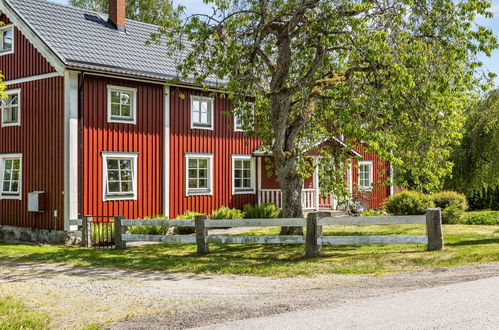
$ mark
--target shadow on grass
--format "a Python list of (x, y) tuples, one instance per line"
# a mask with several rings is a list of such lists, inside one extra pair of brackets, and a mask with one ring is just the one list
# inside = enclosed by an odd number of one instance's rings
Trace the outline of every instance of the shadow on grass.
[(493, 238), (490, 239), (468, 240), (461, 240), (463, 241), (445, 243), (446, 246), (463, 246), (478, 245), (495, 244), (499, 244), (499, 239)]

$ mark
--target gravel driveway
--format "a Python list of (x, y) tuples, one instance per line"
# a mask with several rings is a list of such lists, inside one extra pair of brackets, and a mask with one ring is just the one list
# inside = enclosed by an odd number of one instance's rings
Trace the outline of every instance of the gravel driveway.
[(116, 329), (179, 329), (206, 325), (253, 317), (264, 316), (307, 308), (328, 307), (354, 299), (373, 297), (420, 288), (427, 288), (491, 277), (499, 275), (499, 263), (448, 269), (438, 269), (380, 276), (323, 275), (311, 278), (302, 277), (273, 279), (261, 277), (187, 274), (177, 273), (131, 271), (111, 269), (101, 269), (42, 264), (6, 262), (0, 262), (0, 294), (18, 297), (27, 304), (49, 313), (52, 328), (80, 328), (88, 324), (96, 323), (110, 325)]

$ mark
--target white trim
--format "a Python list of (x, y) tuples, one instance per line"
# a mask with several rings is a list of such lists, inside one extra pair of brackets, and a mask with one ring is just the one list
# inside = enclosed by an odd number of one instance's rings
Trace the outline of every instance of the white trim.
[[(12, 54), (15, 52), (15, 32), (14, 25), (12, 24), (6, 24), (8, 25), (1, 26), (0, 29), (0, 33), (2, 33), (7, 30), (11, 30), (12, 32), (12, 47), (10, 50), (3, 52), (5, 51), (0, 51), (0, 56), (2, 56)], [(0, 42), (4, 42), (3, 41), (0, 37)]]
[[(214, 130), (215, 112), (215, 102), (214, 98), (196, 95), (191, 95), (190, 100), (189, 112), (190, 120), (190, 128), (192, 129), (213, 130)], [(209, 102), (210, 106), (209, 108), (210, 112), (208, 114), (210, 121), (209, 125), (203, 126), (196, 126), (193, 120), (193, 101), (204, 101)]]
[(69, 219), (78, 219), (78, 186), (79, 182), (78, 177), (78, 114), (78, 72), (66, 71), (64, 81), (64, 97), (65, 101), (64, 110), (64, 195), (64, 220), (65, 230), (69, 229)]
[(352, 194), (353, 192), (353, 170), (352, 168), (353, 166), (351, 158), (349, 161), (348, 171), (347, 174), (348, 175), (349, 193)]
[(393, 165), (390, 161), (389, 163), (390, 179), (390, 183), (389, 196), (393, 196), (394, 194), (394, 175), (393, 171), (394, 171)]
[(258, 157), (257, 160), (257, 171), (258, 187), (257, 202), (259, 206), (261, 203), (261, 199), (262, 181), (262, 157)]
[[(359, 161), (358, 164), (358, 169), (357, 174), (358, 172), (357, 179), (358, 179), (357, 182), (359, 191), (372, 191), (373, 177), (373, 161)], [(370, 185), (369, 187), (363, 186), (361, 186), (360, 181), (360, 167), (367, 165), (369, 166), (369, 181)]]
[[(0, 200), (22, 200), (22, 196), (23, 192), (22, 188), (23, 174), (22, 168), (23, 168), (23, 153), (12, 153), (10, 154), (0, 154)], [(19, 175), (18, 188), (19, 194), (15, 195), (14, 194), (8, 195), (3, 195), (3, 191), (4, 169), (4, 160), (8, 158), (11, 159), (20, 159), (19, 170)]]
[[(103, 201), (130, 200), (137, 200), (137, 181), (138, 173), (141, 173), (138, 169), (138, 161), (137, 163), (138, 156), (138, 152), (129, 152), (107, 151), (102, 151), (101, 154), (102, 158), (103, 174), (103, 191), (102, 189), (103, 197)], [(107, 170), (107, 158), (117, 158), (132, 159), (132, 176), (133, 174), (132, 181), (133, 191), (129, 194), (123, 194), (107, 193), (107, 177), (108, 179)]]
[(39, 80), (46, 79), (54, 77), (59, 77), (64, 75), (58, 72), (52, 72), (50, 73), (49, 73), (38, 75), (20, 78), (7, 81), (3, 81), (6, 86), (23, 83)]
[(11, 8), (10, 5), (6, 5), (5, 1), (0, 1), (0, 11), (4, 13), (15, 26), (19, 30), (21, 31), (25, 38), (27, 38), (32, 44), (47, 60), (55, 69), (57, 71), (62, 74), (65, 70), (63, 62), (60, 56), (55, 53), (40, 36), (35, 33), (25, 22), (16, 11)]
[(17, 106), (18, 110), (17, 116), (18, 114), (18, 120), (15, 122), (4, 123), (3, 116), (3, 106), (0, 105), (1, 113), (1, 127), (21, 126), (21, 122), (22, 104), (22, 93), (21, 88), (16, 88), (18, 89), (6, 90), (5, 92), (7, 95), (18, 94), (18, 102)]
[(234, 131), (237, 132), (244, 132), (244, 128), (243, 130), (241, 125), (241, 128), (238, 128), (237, 123), (237, 115), (235, 114), (233, 115)]
[[(255, 158), (250, 155), (236, 154), (232, 154), (232, 173), (231, 177), (232, 181), (232, 194), (234, 195), (251, 194), (255, 194), (256, 192), (255, 186), (256, 168)], [(250, 189), (243, 189), (239, 188), (239, 189), (235, 187), (235, 160), (250, 160), (250, 168), (251, 172), (250, 183)]]
[[(209, 195), (213, 195), (213, 160), (214, 156), (210, 153), (185, 153), (185, 196), (196, 196)], [(189, 177), (188, 173), (189, 169), (189, 161), (191, 158), (196, 159), (208, 159), (208, 187), (206, 190), (192, 189), (195, 191), (189, 191)]]
[(315, 191), (315, 197), (314, 195), (316, 209), (319, 210), (320, 206), (320, 194), (319, 173), (319, 158), (321, 157), (315, 157), (314, 160), (315, 164), (314, 169), (313, 179), (313, 183)]
[[(137, 110), (137, 88), (133, 88), (113, 85), (107, 85), (107, 115), (108, 123), (136, 124)], [(121, 92), (130, 93), (132, 99), (130, 103), (130, 108), (131, 116), (129, 117), (116, 118), (115, 116), (113, 119), (111, 103), (112, 103), (112, 98), (111, 93), (114, 92)]]
[(169, 86), (164, 86), (164, 107), (163, 111), (164, 121), (164, 137), (163, 141), (164, 145), (164, 151), (163, 163), (164, 169), (163, 174), (164, 178), (163, 187), (163, 194), (164, 198), (163, 203), (163, 210), (164, 214), (168, 219), (169, 215), (170, 179), (170, 90)]

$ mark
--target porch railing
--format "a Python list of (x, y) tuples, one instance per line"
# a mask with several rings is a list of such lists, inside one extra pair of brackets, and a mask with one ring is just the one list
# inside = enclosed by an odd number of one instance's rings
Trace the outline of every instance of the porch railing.
[[(282, 193), (280, 189), (262, 189), (259, 191), (260, 197), (259, 199), (260, 203), (271, 203), (275, 204), (279, 207), (282, 207)], [(302, 208), (305, 210), (312, 210), (317, 209), (316, 204), (316, 189), (302, 189), (301, 202), (302, 200)]]

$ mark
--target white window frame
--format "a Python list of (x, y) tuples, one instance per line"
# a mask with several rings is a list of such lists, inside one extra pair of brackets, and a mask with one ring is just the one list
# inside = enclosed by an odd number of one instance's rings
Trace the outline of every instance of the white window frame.
[[(186, 196), (196, 196), (209, 195), (213, 195), (213, 154), (209, 153), (185, 153), (185, 186)], [(207, 167), (208, 165), (208, 180), (207, 189), (189, 188), (189, 159), (204, 159), (208, 160)]]
[[(372, 191), (373, 177), (373, 162), (371, 161), (359, 161), (358, 166), (358, 174), (357, 172), (358, 179), (357, 181), (358, 185), (358, 189), (361, 191)], [(360, 182), (361, 180), (360, 176), (361, 166), (367, 166), (365, 165), (369, 166), (369, 180), (370, 186), (362, 186)]]
[[(108, 85), (107, 88), (108, 94), (107, 92), (108, 102), (108, 123), (136, 124), (137, 108), (137, 88), (126, 87), (113, 85)], [(130, 93), (131, 95), (130, 109), (131, 115), (130, 117), (122, 117), (116, 118), (118, 117), (112, 115), (112, 92), (121, 92)]]
[[(0, 29), (0, 34), (1, 32), (0, 39), (0, 56), (11, 54), (13, 54), (15, 50), (15, 34), (14, 25), (12, 24), (7, 24), (9, 25), (1, 26)], [(3, 51), (3, 33), (8, 30), (12, 30), (12, 47), (11, 49), (7, 51)]]
[[(22, 153), (17, 153), (13, 154), (0, 154), (0, 199), (18, 200), (22, 200), (22, 177), (23, 179), (22, 173), (23, 163), (22, 159), (23, 157)], [(8, 193), (3, 192), (4, 175), (5, 175), (4, 171), (5, 161), (11, 159), (19, 159), (20, 162), (19, 171), (18, 194), (14, 194)]]
[[(233, 115), (234, 127), (234, 131), (237, 132), (244, 132), (244, 129), (241, 127), (244, 125), (239, 126), (237, 125), (238, 121), (238, 117), (237, 114), (235, 114)], [(253, 120), (253, 125), (254, 123), (254, 114), (255, 112), (254, 107), (254, 103), (251, 103), (252, 108)]]
[[(245, 194), (256, 194), (256, 159), (250, 155), (232, 155), (232, 195)], [(235, 164), (236, 160), (250, 161), (250, 165), (251, 175), (250, 180), (251, 184), (250, 188), (235, 188)]]
[[(137, 179), (139, 171), (138, 170), (138, 152), (127, 152), (103, 151), (101, 154), (102, 158), (103, 174), (103, 184), (102, 189), (103, 197), (103, 201), (130, 200), (137, 200)], [(132, 183), (133, 189), (132, 193), (109, 193), (108, 190), (107, 179), (108, 181), (108, 171), (107, 160), (110, 159), (132, 159)]]
[[(215, 105), (214, 98), (210, 97), (201, 96), (195, 95), (191, 95), (190, 106), (190, 127), (191, 129), (195, 129), (214, 130), (214, 124), (215, 108), (214, 110)], [(209, 124), (205, 125), (199, 123), (195, 123), (194, 121), (193, 108), (193, 101), (208, 102), (209, 104), (209, 113), (208, 111)]]
[(18, 96), (18, 105), (17, 103), (18, 111), (18, 119), (16, 122), (12, 122), (6, 123), (4, 121), (4, 108), (5, 107), (0, 104), (1, 112), (1, 127), (21, 126), (21, 115), (22, 111), (21, 94), (21, 89), (13, 89), (5, 91), (6, 94), (10, 96), (10, 95), (17, 94)]

